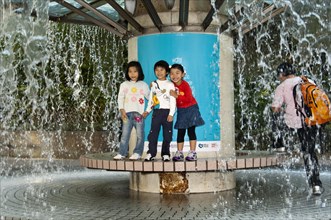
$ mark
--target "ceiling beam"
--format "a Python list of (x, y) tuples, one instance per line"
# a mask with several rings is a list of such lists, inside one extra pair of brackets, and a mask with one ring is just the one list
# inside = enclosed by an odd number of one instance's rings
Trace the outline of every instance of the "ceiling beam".
[(157, 13), (157, 12), (151, 1), (152, 0), (141, 0), (145, 7), (155, 26), (157, 27), (160, 32), (162, 32), (162, 27), (163, 25), (161, 20)]
[(222, 6), (225, 1), (226, 0), (216, 0), (215, 3), (215, 7), (212, 6), (207, 15), (202, 23), (202, 28), (204, 31), (208, 28), (212, 21), (212, 18), (215, 12), (215, 8), (217, 10)]
[(130, 14), (126, 11), (114, 0), (103, 0), (106, 2), (116, 10), (122, 18), (128, 21), (130, 25), (134, 27), (139, 33), (143, 33), (144, 29)]
[[(219, 32), (220, 34), (225, 31), (229, 28), (229, 23), (233, 20), (229, 19), (225, 22), (225, 23), (221, 25)], [(241, 8), (241, 9), (236, 12), (235, 12), (234, 16), (235, 20), (239, 20), (240, 15), (241, 16), (244, 9), (245, 8)]]
[[(96, 1), (89, 3), (93, 8), (97, 8), (105, 4), (106, 3), (101, 0), (96, 0)], [(73, 17), (77, 15), (73, 12), (70, 12), (65, 15), (68, 17)], [(81, 7), (78, 9), (84, 12), (86, 12), (89, 10), (83, 7)]]
[(182, 26), (183, 29), (185, 29), (185, 28), (188, 24), (189, 5), (189, 0), (180, 0), (179, 15), (179, 25)]
[[(102, 22), (93, 17), (82, 11), (70, 4), (62, 0), (56, 0), (54, 1), (58, 3), (65, 7), (83, 17), (87, 20), (92, 22), (96, 24), (96, 25), (105, 29), (121, 37), (123, 37), (123, 34), (118, 31), (114, 28), (109, 25)], [(59, 17), (60, 21), (62, 17)], [(65, 17), (64, 15), (63, 17)]]
[(54, 22), (67, 23), (82, 25), (91, 25), (96, 26), (96, 24), (92, 22), (84, 20), (73, 19), (71, 18), (65, 17), (61, 17), (49, 16), (49, 20)]
[(265, 14), (269, 14), (262, 18), (258, 21), (253, 23), (251, 23), (248, 21), (246, 21), (241, 27), (243, 35), (244, 34), (245, 34), (257, 27), (263, 24), (272, 18), (285, 11), (287, 7), (287, 4), (285, 7), (277, 8), (274, 10), (272, 10), (276, 7), (274, 5), (270, 5), (270, 6), (264, 9), (262, 13)]
[(81, 5), (88, 10), (92, 12), (96, 15), (101, 18), (109, 24), (116, 28), (117, 30), (123, 34), (125, 34), (127, 33), (127, 29), (126, 29), (122, 26), (116, 22), (111, 19), (103, 13), (99, 11), (83, 0), (76, 0), (76, 2), (77, 2)]

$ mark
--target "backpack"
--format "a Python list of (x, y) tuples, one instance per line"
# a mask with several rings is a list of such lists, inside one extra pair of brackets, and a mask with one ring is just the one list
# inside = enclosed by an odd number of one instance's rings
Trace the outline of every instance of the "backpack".
[(324, 124), (331, 121), (331, 107), (330, 100), (325, 92), (313, 83), (310, 82), (306, 76), (301, 76), (302, 81), (293, 87), (293, 93), (295, 105), (297, 112), (297, 116), (300, 113), (304, 120), (304, 123), (309, 126), (318, 125)]

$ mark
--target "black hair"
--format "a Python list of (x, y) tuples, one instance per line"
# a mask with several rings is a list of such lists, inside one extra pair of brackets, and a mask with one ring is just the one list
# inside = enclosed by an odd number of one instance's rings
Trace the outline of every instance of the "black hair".
[(140, 63), (137, 61), (132, 61), (128, 63), (125, 75), (125, 78), (129, 81), (131, 80), (128, 73), (129, 72), (129, 68), (132, 67), (136, 67), (136, 68), (138, 72), (138, 77), (137, 81), (142, 80), (140, 81), (144, 80), (144, 75), (143, 70)]
[(154, 72), (157, 67), (161, 67), (165, 69), (167, 74), (168, 74), (170, 70), (169, 65), (166, 61), (162, 60), (159, 61), (154, 64)]
[(287, 62), (284, 62), (280, 64), (277, 68), (277, 73), (278, 75), (283, 74), (284, 76), (293, 75), (297, 72), (296, 71), (292, 64), (291, 64)]
[(177, 69), (184, 73), (184, 67), (180, 64), (174, 63), (176, 64), (174, 64), (170, 67), (170, 71), (172, 69)]

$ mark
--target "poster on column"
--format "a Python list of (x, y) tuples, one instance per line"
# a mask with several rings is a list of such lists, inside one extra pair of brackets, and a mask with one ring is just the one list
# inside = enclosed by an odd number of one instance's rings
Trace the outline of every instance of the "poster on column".
[[(145, 76), (145, 82), (148, 84), (157, 79), (154, 73), (154, 64), (160, 60), (165, 60), (171, 65), (175, 63), (182, 64), (186, 73), (184, 80), (188, 82), (191, 87), (193, 94), (199, 106), (200, 112), (205, 122), (203, 126), (196, 127), (197, 143), (197, 152), (202, 151), (219, 151), (220, 145), (220, 116), (219, 118), (220, 106), (219, 77), (219, 46), (217, 35), (213, 34), (195, 33), (167, 33), (165, 34), (156, 34), (140, 36), (137, 40), (138, 46), (138, 60), (142, 65)], [(148, 135), (150, 131), (152, 114), (146, 118), (145, 125), (145, 152), (148, 148)], [(170, 151), (174, 153), (177, 149), (176, 143), (177, 131), (175, 128), (173, 131), (173, 141), (171, 142)], [(186, 132), (184, 147), (184, 151), (189, 151), (189, 140)], [(162, 138), (162, 128), (158, 140), (158, 152), (161, 152)], [(176, 113), (173, 120), (175, 125), (177, 115)]]

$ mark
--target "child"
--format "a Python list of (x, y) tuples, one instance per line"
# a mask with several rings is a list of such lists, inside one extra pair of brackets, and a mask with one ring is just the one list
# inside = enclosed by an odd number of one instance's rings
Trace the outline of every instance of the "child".
[(151, 83), (151, 91), (148, 104), (146, 110), (143, 114), (145, 118), (153, 109), (153, 112), (150, 132), (148, 136), (149, 146), (148, 144), (149, 149), (146, 156), (145, 161), (153, 161), (157, 153), (157, 143), (161, 125), (163, 130), (163, 140), (161, 154), (163, 161), (170, 161), (170, 142), (172, 141), (173, 123), (173, 116), (175, 112), (176, 108), (176, 99), (172, 96), (170, 96), (170, 91), (175, 89), (173, 83), (166, 79), (169, 72), (169, 65), (165, 60), (161, 60), (156, 62), (154, 66), (154, 71), (157, 79)]
[(196, 126), (200, 126), (204, 124), (204, 121), (201, 116), (198, 105), (195, 99), (192, 94), (192, 91), (189, 85), (183, 78), (185, 74), (183, 66), (179, 64), (172, 64), (170, 71), (170, 77), (176, 88), (176, 91), (172, 91), (171, 94), (176, 97), (177, 107), (177, 120), (175, 124), (175, 129), (178, 129), (177, 142), (177, 151), (173, 157), (173, 161), (180, 161), (184, 159), (183, 150), (185, 133), (187, 128), (189, 138), (190, 146), (190, 150), (188, 154), (185, 159), (189, 161), (197, 160), (196, 147), (196, 135), (195, 130)]
[(144, 146), (144, 119), (142, 115), (145, 106), (145, 102), (144, 98), (149, 99), (149, 88), (147, 84), (143, 82), (144, 78), (144, 74), (140, 63), (136, 61), (132, 61), (128, 63), (128, 67), (126, 72), (125, 77), (127, 81), (123, 82), (120, 86), (118, 97), (118, 107), (121, 114), (121, 118), (123, 122), (119, 153), (113, 159), (118, 160), (124, 159), (128, 153), (128, 148), (130, 136), (133, 127), (135, 127), (137, 135), (137, 139), (136, 146), (131, 157), (128, 159), (133, 160), (139, 160), (143, 152)]

